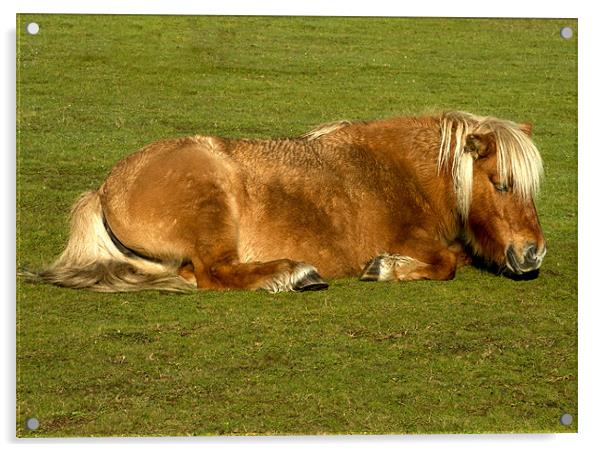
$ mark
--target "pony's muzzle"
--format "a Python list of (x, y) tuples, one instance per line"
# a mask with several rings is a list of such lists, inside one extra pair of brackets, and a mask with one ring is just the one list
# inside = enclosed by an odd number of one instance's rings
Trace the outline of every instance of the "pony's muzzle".
[(547, 250), (545, 245), (539, 250), (535, 244), (528, 244), (523, 250), (522, 256), (518, 255), (513, 245), (509, 246), (506, 252), (506, 268), (516, 275), (521, 275), (538, 270), (542, 263)]

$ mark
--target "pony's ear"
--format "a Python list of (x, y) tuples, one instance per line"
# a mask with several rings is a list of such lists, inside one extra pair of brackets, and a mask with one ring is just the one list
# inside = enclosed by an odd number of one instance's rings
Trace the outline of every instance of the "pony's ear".
[(496, 150), (495, 141), (495, 136), (493, 132), (485, 134), (471, 134), (467, 135), (465, 144), (464, 151), (472, 154), (474, 159), (485, 157)]
[(533, 125), (534, 124), (526, 122), (528, 123), (523, 123), (519, 124), (519, 129), (529, 136), (530, 138), (532, 135)]

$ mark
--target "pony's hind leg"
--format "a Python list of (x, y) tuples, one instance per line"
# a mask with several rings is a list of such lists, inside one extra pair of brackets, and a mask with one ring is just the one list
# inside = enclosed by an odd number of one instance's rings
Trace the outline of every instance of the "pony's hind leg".
[(238, 250), (239, 246), (238, 213), (241, 209), (237, 204), (237, 197), (225, 190), (214, 190), (210, 199), (203, 204), (204, 208), (197, 211), (194, 216), (191, 229), (187, 231), (190, 265), (180, 269), (180, 275), (185, 278), (193, 274), (199, 289), (237, 289), (250, 290), (263, 289), (273, 292), (319, 290), (328, 287), (313, 266), (287, 259), (282, 259), (265, 262), (241, 262)]
[(240, 289), (247, 290), (264, 289), (272, 292), (318, 290), (328, 288), (314, 267), (305, 263), (284, 259), (262, 262), (242, 262), (238, 253), (238, 223), (236, 201), (234, 196), (219, 191), (212, 193), (212, 198), (204, 203), (204, 209), (199, 209), (189, 223), (191, 227), (184, 234), (189, 245), (184, 265), (179, 270), (179, 276), (190, 281), (194, 278), (199, 289)]
[(310, 265), (284, 259), (263, 263), (239, 263), (235, 262), (225, 263), (217, 263), (211, 267), (212, 276), (228, 287), (247, 289), (265, 289), (271, 292), (319, 290), (329, 287), (322, 279), (314, 267)]
[[(226, 258), (209, 264), (193, 259), (192, 270), (199, 289), (245, 289), (249, 290), (264, 289), (270, 292), (296, 291), (325, 290), (329, 286), (320, 276), (314, 267), (307, 264), (284, 259), (262, 263), (258, 262), (242, 263), (232, 258)], [(191, 270), (184, 268), (179, 272), (183, 276)]]

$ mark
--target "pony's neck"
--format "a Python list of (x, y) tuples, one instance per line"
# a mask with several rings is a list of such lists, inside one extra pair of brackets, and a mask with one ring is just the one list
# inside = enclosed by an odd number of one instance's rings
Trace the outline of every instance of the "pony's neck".
[(450, 242), (457, 240), (461, 235), (463, 227), (461, 218), (456, 209), (456, 198), (452, 176), (447, 169), (438, 170), (438, 158), (441, 138), (439, 117), (423, 117), (419, 118), (396, 118), (371, 122), (356, 126), (362, 129), (358, 135), (362, 137), (363, 142), (379, 160), (385, 161), (397, 170), (404, 184), (413, 184), (415, 192), (420, 194), (430, 209), (437, 218), (437, 234), (442, 238)]

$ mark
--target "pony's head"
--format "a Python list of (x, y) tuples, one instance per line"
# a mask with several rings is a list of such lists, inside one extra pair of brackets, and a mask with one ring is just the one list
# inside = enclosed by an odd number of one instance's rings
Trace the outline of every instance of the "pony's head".
[(439, 167), (440, 171), (447, 163), (453, 180), (457, 203), (457, 209), (467, 241), (477, 255), (515, 275), (520, 275), (534, 271), (540, 267), (546, 252), (546, 245), (534, 204), (534, 198), (538, 191), (543, 169), (540, 154), (531, 139), (531, 126), (488, 117), (481, 117), (459, 112), (443, 114), (441, 123), (442, 141), (439, 156)]

